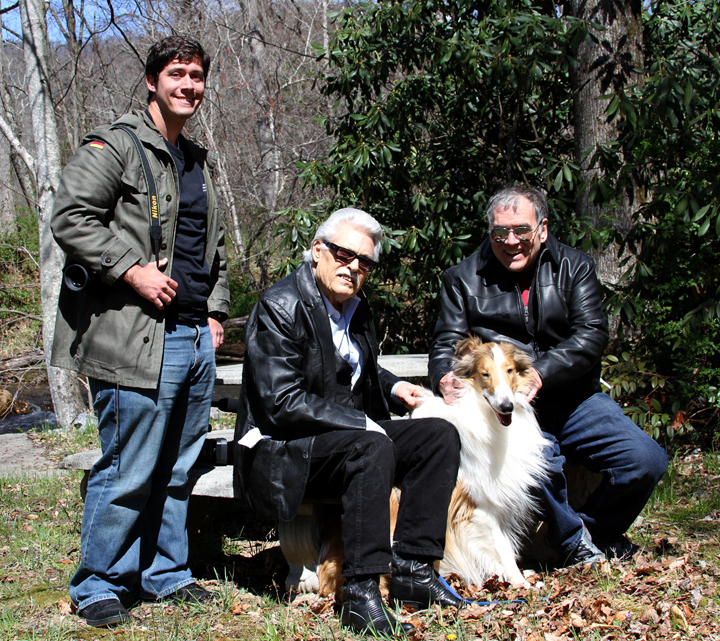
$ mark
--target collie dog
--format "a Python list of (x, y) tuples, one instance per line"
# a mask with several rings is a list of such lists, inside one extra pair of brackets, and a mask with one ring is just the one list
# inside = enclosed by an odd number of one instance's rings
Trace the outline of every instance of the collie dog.
[(522, 540), (536, 516), (537, 504), (532, 491), (547, 473), (547, 465), (541, 450), (550, 443), (543, 437), (533, 411), (523, 392), (533, 362), (526, 353), (507, 343), (483, 343), (477, 338), (469, 338), (457, 343), (454, 373), (467, 389), (459, 401), (448, 406), (441, 397), (430, 396), (412, 413), (413, 418), (440, 417), (452, 423), (458, 431), (462, 446), (458, 477), (449, 508), (445, 555), (440, 564), (440, 572), (444, 577), (454, 573), (467, 583), (481, 586), (493, 575), (516, 586), (529, 587), (516, 562)]

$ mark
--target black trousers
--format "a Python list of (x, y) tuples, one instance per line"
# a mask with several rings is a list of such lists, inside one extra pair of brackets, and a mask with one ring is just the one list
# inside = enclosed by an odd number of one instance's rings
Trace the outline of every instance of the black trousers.
[(421, 419), (389, 420), (378, 422), (388, 434), (361, 430), (337, 430), (316, 436), (313, 447), (310, 472), (305, 497), (311, 499), (340, 497), (342, 502), (343, 576), (349, 578), (357, 575), (387, 573), (392, 559), (390, 532), (390, 496), (393, 485), (402, 489), (397, 523), (393, 538), (395, 550), (407, 558), (426, 557), (439, 560), (443, 556), (448, 506), (455, 483), (459, 463), (460, 441), (454, 426), (442, 419), (425, 418)]

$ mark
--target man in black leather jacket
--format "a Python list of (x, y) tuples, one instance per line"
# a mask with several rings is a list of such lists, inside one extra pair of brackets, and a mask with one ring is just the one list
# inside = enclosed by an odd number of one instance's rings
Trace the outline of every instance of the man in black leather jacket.
[[(443, 556), (447, 511), (459, 464), (459, 438), (453, 426), (440, 419), (390, 420), (390, 412), (401, 414), (415, 406), (424, 389), (401, 380), (378, 365), (378, 347), (370, 309), (361, 288), (367, 276), (377, 264), (383, 231), (380, 225), (365, 212), (349, 208), (338, 210), (319, 227), (303, 266), (265, 292), (253, 310), (246, 326), (246, 350), (235, 442), (236, 492), (256, 512), (283, 520), (293, 520), (303, 498), (342, 498), (343, 575), (342, 622), (357, 630), (391, 634), (401, 631), (394, 615), (384, 606), (378, 587), (378, 575), (392, 570), (390, 598), (422, 609), (435, 602), (443, 606), (460, 606), (461, 600), (438, 579), (431, 562)], [(403, 489), (391, 548), (389, 499), (393, 484)]]
[[(430, 377), (433, 388), (441, 392), (450, 403), (463, 391), (452, 375), (454, 345), (471, 333), (488, 342), (509, 342), (523, 349), (534, 358), (533, 381), (527, 397), (533, 399), (540, 426), (553, 445), (546, 453), (551, 465), (551, 475), (541, 490), (542, 515), (549, 527), (550, 541), (569, 563), (602, 561), (608, 556), (624, 556), (634, 549), (624, 534), (641, 511), (666, 468), (667, 457), (663, 449), (632, 422), (600, 387), (600, 360), (608, 342), (607, 322), (601, 310), (601, 292), (592, 258), (559, 242), (548, 232), (547, 199), (541, 191), (516, 185), (503, 190), (490, 199), (487, 210), (490, 233), (477, 252), (444, 274), (441, 317), (437, 325), (430, 354)], [(601, 484), (577, 514), (568, 504), (566, 484), (562, 468), (566, 455), (604, 476)]]

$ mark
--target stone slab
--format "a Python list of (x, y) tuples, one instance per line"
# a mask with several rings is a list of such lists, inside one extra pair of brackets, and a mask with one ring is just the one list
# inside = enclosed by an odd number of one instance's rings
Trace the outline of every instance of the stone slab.
[(198, 496), (216, 497), (227, 498), (234, 498), (233, 485), (233, 465), (226, 465), (224, 466), (201, 468), (193, 468), (190, 473), (191, 480), (196, 478), (192, 491), (192, 496)]
[(0, 435), (0, 476), (19, 475), (52, 475), (58, 473), (58, 465), (44, 456), (44, 451), (40, 446), (36, 446), (30, 438), (24, 433)]
[[(194, 482), (192, 495), (214, 497), (233, 498), (233, 469), (231, 465), (212, 467), (200, 467), (192, 469), (189, 476)], [(96, 461), (100, 458), (101, 450), (97, 448), (68, 456), (60, 463), (60, 468), (70, 470), (82, 470), (88, 472)], [(234, 430), (217, 430), (208, 433), (207, 438), (212, 439), (224, 438), (231, 442), (233, 437)]]

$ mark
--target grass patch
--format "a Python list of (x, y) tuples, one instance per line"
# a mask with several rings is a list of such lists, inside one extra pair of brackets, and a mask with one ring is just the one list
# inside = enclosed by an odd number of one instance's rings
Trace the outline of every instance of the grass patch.
[(68, 429), (60, 429), (48, 424), (44, 424), (33, 431), (28, 432), (28, 436), (37, 444), (42, 445), (45, 450), (45, 457), (55, 461), (62, 461), (66, 456), (83, 451), (98, 448), (100, 444), (97, 426), (94, 421), (90, 420), (85, 425)]
[[(79, 533), (83, 506), (78, 493), (80, 473), (51, 478), (7, 477), (0, 480), (0, 641), (32, 639), (205, 640), (245, 639), (262, 641), (360, 639), (342, 628), (330, 600), (304, 596), (289, 604), (281, 595), (286, 569), (271, 527), (235, 510), (234, 504), (219, 500), (200, 505), (198, 512), (207, 518), (208, 529), (221, 539), (219, 547), (193, 549), (193, 572), (203, 585), (218, 592), (218, 602), (200, 607), (142, 603), (131, 608), (132, 622), (121, 630), (92, 630), (73, 614), (66, 588), (79, 560)], [(532, 591), (515, 591), (495, 581), (465, 595), (498, 603), (483, 606), (471, 605), (459, 614), (434, 608), (422, 613), (402, 613), (403, 619), (412, 621), (418, 628), (413, 640), (463, 641), (477, 639), (544, 641), (552, 639), (720, 639), (720, 607), (718, 603), (720, 495), (718, 488), (720, 462), (717, 455), (694, 452), (674, 458), (669, 471), (630, 534), (643, 551), (632, 560), (611, 563), (594, 571), (583, 568), (558, 569), (537, 575)], [(55, 458), (96, 444), (96, 431), (90, 427), (63, 432), (39, 431), (33, 435)], [(526, 603), (506, 603), (517, 597), (525, 598)]]
[[(67, 585), (79, 557), (79, 534), (83, 508), (76, 490), (80, 475), (64, 475), (50, 478), (15, 476), (0, 478), (0, 541), (4, 542), (0, 549), (0, 631), (0, 639), (21, 638), (35, 638), (23, 636), (33, 626), (31, 612), (38, 609), (57, 613), (57, 603), (67, 596)], [(14, 630), (17, 634), (4, 635), (6, 630)]]

